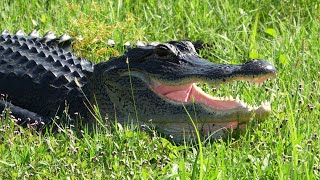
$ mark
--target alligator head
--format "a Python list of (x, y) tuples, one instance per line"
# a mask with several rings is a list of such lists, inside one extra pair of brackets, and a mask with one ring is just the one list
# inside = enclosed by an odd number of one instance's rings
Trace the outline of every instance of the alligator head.
[[(123, 56), (95, 65), (93, 74), (95, 90), (94, 95), (102, 111), (110, 116), (114, 116), (119, 122), (135, 120), (138, 120), (140, 124), (153, 124), (158, 131), (171, 136), (177, 142), (194, 135), (195, 128), (192, 124), (191, 119), (195, 122), (197, 128), (203, 137), (210, 135), (215, 138), (219, 137), (225, 132), (218, 129), (236, 128), (254, 118), (254, 117), (263, 118), (269, 114), (271, 110), (269, 103), (263, 103), (258, 107), (253, 107), (239, 99), (214, 97), (201, 90), (195, 83), (202, 82), (213, 84), (219, 84), (237, 80), (244, 80), (256, 83), (261, 83), (269, 79), (275, 78), (277, 73), (275, 67), (264, 60), (253, 60), (241, 65), (219, 64), (215, 64), (200, 58), (191, 42), (187, 41), (176, 42), (176, 41), (165, 42), (157, 45), (131, 49)], [(105, 97), (110, 97), (110, 103)]]

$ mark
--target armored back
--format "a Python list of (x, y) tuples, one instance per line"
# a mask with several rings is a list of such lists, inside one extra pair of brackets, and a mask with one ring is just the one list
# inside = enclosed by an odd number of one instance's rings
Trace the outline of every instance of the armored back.
[[(53, 116), (58, 112), (64, 110), (65, 104), (73, 104), (82, 102), (84, 94), (80, 89), (87, 84), (87, 79), (86, 74), (90, 74), (93, 70), (93, 65), (84, 59), (78, 58), (68, 51), (61, 48), (56, 44), (49, 45), (40, 38), (35, 38), (18, 33), (14, 35), (4, 32), (0, 37), (0, 93), (6, 95), (8, 101), (17, 106), (28, 109), (41, 115), (48, 116)], [(72, 107), (78, 107), (80, 110), (82, 105), (71, 106)], [(78, 111), (74, 109), (70, 111)]]

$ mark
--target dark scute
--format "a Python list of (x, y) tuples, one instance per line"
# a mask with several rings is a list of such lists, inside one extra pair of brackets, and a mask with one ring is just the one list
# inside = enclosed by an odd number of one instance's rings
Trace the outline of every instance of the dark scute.
[(70, 84), (69, 82), (67, 86), (73, 88), (74, 88), (78, 87), (75, 81), (71, 81)]
[(52, 84), (57, 87), (61, 87), (60, 86), (68, 83), (69, 82), (67, 78), (63, 75), (58, 78), (59, 79), (54, 80), (54, 82)]
[(50, 53), (57, 55), (58, 55), (58, 51), (56, 50), (54, 50)]
[(46, 82), (49, 83), (47, 82), (52, 82), (56, 77), (54, 73), (50, 71), (48, 71), (44, 74), (43, 75), (41, 79), (40, 78), (40, 83)]
[(34, 67), (38, 64), (33, 60), (29, 60), (26, 65), (27, 68), (29, 69)]
[(32, 76), (31, 75), (26, 73), (26, 74), (23, 75), (22, 78), (25, 82), (28, 82), (32, 80)]
[(18, 40), (19, 39), (17, 35), (13, 35), (12, 39)]
[(35, 74), (44, 73), (42, 72), (46, 71), (45, 67), (44, 66), (40, 64), (41, 65), (37, 65), (36, 68), (35, 67), (32, 73)]
[(19, 37), (19, 41), (27, 42), (26, 41), (28, 40), (24, 37)]
[(20, 52), (17, 51), (13, 53), (10, 57), (11, 59), (15, 60), (21, 57), (22, 56)]
[(46, 57), (46, 54), (42, 51), (38, 53), (37, 56), (40, 57)]
[(9, 64), (7, 65), (7, 69), (13, 69), (13, 65)]
[(64, 66), (63, 69), (64, 72), (67, 73), (71, 72), (70, 68), (68, 66)]
[(12, 44), (14, 41), (13, 40), (9, 38), (9, 39), (6, 40), (5, 44), (8, 45)]
[(38, 53), (38, 52), (37, 48), (33, 47), (28, 51), (31, 53)]
[(66, 56), (64, 55), (60, 55), (59, 57), (64, 60), (66, 60)]
[(9, 39), (13, 37), (9, 34), (7, 35), (4, 36), (4, 37)]
[(77, 64), (76, 67), (82, 70), (83, 69), (81, 64)]
[(55, 67), (62, 67), (63, 66), (61, 62), (58, 60), (52, 65)]
[(58, 47), (62, 48), (64, 50), (69, 50), (70, 47), (72, 43), (72, 40), (67, 40), (69, 41), (65, 41), (58, 43)]
[(6, 49), (3, 53), (3, 55), (8, 55), (12, 53), (13, 53), (13, 52), (12, 48), (10, 48)]
[(21, 56), (18, 60), (18, 64), (23, 64), (29, 61), (29, 59), (25, 56)]
[(47, 62), (54, 62), (55, 61), (53, 57), (50, 55), (44, 60)]
[(67, 57), (72, 57), (72, 53), (70, 52), (69, 52), (65, 54)]
[(80, 78), (79, 82), (81, 82), (82, 83), (87, 81), (87, 78), (88, 77), (84, 76)]
[(74, 64), (75, 64), (74, 60), (72, 58), (67, 60), (66, 61), (66, 62), (73, 65)]
[(50, 47), (44, 45), (43, 48), (46, 50), (50, 51)]
[(72, 74), (72, 76), (77, 77), (77, 78), (81, 76), (80, 75), (77, 71), (74, 71)]
[(40, 47), (42, 47), (42, 42), (41, 44), (38, 40), (36, 43), (35, 41), (35, 46)]
[(15, 41), (13, 44), (13, 46), (20, 47), (21, 45), (19, 41)]
[(25, 50), (30, 49), (29, 46), (25, 43), (23, 43), (20, 48), (21, 50)]
[(2, 36), (0, 36), (0, 42), (6, 41), (4, 40), (6, 39)]
[(8, 63), (4, 60), (1, 60), (0, 62), (0, 66), (1, 65)]
[(17, 78), (17, 74), (14, 72), (10, 72), (9, 75), (8, 73), (6, 78), (10, 79), (14, 79)]

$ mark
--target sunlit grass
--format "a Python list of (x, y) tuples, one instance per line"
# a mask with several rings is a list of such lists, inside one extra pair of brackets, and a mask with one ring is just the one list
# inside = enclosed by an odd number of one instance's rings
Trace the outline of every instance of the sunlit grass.
[[(202, 148), (203, 158), (201, 162), (197, 156), (199, 152), (199, 145), (176, 145), (154, 133), (147, 134), (136, 127), (117, 125), (111, 129), (109, 123), (93, 132), (88, 132), (85, 128), (79, 135), (70, 127), (63, 127), (60, 133), (41, 133), (15, 126), (9, 117), (2, 117), (0, 123), (0, 179), (42, 178), (88, 178), (140, 179), (175, 178), (188, 179), (199, 176), (202, 171), (204, 179), (315, 179), (320, 177), (320, 112), (319, 108), (320, 90), (320, 53), (319, 48), (320, 16), (319, 1), (238, 1), (234, 0), (220, 1), (134, 1), (103, 1), (99, 2), (83, 1), (56, 1), (34, 0), (29, 2), (4, 0), (0, 2), (0, 29), (7, 29), (13, 32), (22, 28), (27, 33), (34, 29), (39, 29), (42, 34), (49, 30), (60, 34), (67, 33), (75, 39), (74, 52), (94, 62), (105, 61), (112, 56), (121, 55), (125, 50), (121, 43), (128, 41), (164, 41), (178, 39), (202, 40), (212, 46), (200, 52), (200, 56), (217, 63), (242, 63), (251, 58), (262, 58), (274, 64), (279, 72), (276, 80), (258, 88), (245, 82), (223, 85), (214, 93), (208, 85), (202, 86), (206, 91), (219, 96), (239, 96), (250, 104), (259, 105), (261, 101), (272, 99), (272, 115), (263, 122), (252, 121), (248, 126), (248, 131), (237, 137), (204, 144)], [(107, 39), (116, 40), (116, 45), (113, 49), (107, 46)]]

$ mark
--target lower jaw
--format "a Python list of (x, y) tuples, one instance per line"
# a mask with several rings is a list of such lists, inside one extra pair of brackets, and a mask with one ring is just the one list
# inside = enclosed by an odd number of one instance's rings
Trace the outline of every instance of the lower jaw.
[(245, 124), (240, 124), (236, 121), (229, 121), (231, 122), (203, 123), (197, 123), (195, 128), (190, 121), (190, 123), (169, 123), (153, 124), (154, 127), (155, 125), (156, 130), (167, 137), (168, 137), (178, 143), (185, 142), (195, 141), (197, 137), (197, 130), (202, 140), (215, 140), (227, 137), (227, 136), (232, 134), (232, 132), (235, 132), (239, 130), (244, 130), (246, 126)]

